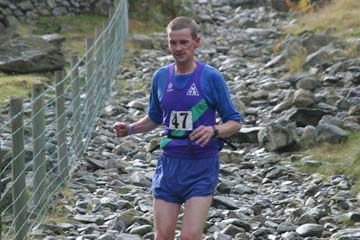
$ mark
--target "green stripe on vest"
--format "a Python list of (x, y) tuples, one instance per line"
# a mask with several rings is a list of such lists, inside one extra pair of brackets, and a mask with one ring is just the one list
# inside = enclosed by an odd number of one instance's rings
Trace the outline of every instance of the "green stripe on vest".
[[(193, 123), (197, 121), (204, 113), (208, 108), (209, 108), (204, 99), (202, 99), (202, 100), (191, 108), (192, 115), (192, 119)], [(184, 136), (186, 132), (182, 130), (170, 130), (170, 134), (173, 136), (180, 137)], [(174, 139), (166, 138), (167, 137), (160, 139), (160, 148), (164, 148), (167, 144), (173, 140)]]

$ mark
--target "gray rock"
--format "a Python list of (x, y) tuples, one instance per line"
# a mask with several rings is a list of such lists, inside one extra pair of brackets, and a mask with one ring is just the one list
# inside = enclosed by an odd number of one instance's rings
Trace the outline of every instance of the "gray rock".
[(332, 58), (335, 54), (338, 49), (335, 49), (332, 45), (328, 45), (319, 49), (319, 50), (307, 56), (304, 65), (303, 63), (303, 67), (307, 68), (310, 67), (315, 67), (316, 65), (320, 65), (327, 61), (331, 60)]
[(349, 134), (341, 128), (334, 125), (328, 124), (319, 124), (316, 128), (316, 138), (317, 142), (321, 142), (338, 143), (345, 141), (348, 137)]
[(313, 224), (309, 223), (310, 224), (306, 224), (299, 226), (296, 230), (296, 231), (300, 236), (305, 237), (321, 237), (321, 235), (324, 229), (322, 225), (317, 224)]
[(65, 58), (62, 52), (59, 51), (56, 47), (39, 37), (33, 36), (29, 36), (27, 37), (21, 37), (11, 40), (0, 45), (0, 71), (21, 73), (42, 72), (52, 71), (59, 70), (63, 68), (65, 63)]
[(258, 134), (258, 137), (260, 145), (264, 147), (268, 151), (272, 151), (279, 150), (286, 147), (291, 147), (295, 145), (296, 143), (296, 134), (293, 127), (287, 123), (281, 122), (277, 122), (279, 123), (273, 123), (269, 126), (264, 129), (260, 130)]
[(151, 225), (141, 225), (143, 226), (139, 226), (131, 229), (130, 234), (135, 234), (143, 236), (144, 235), (148, 233), (153, 231), (153, 229)]
[(284, 222), (280, 223), (277, 227), (277, 232), (281, 233), (292, 232), (296, 231), (296, 230), (298, 226), (292, 223), (288, 222)]
[(313, 105), (314, 105), (315, 101), (313, 94), (309, 91), (303, 89), (299, 89), (294, 93), (293, 104), (294, 106), (299, 108), (303, 108), (310, 107)]
[(330, 112), (315, 108), (299, 108), (297, 109), (292, 109), (289, 113), (288, 117), (287, 117), (290, 121), (294, 121), (298, 127), (304, 127), (308, 125), (317, 126), (319, 122), (324, 115), (329, 115), (329, 113)]
[(356, 239), (360, 239), (360, 228), (350, 228), (348, 229), (340, 230), (332, 235), (331, 234), (330, 240), (337, 240)]

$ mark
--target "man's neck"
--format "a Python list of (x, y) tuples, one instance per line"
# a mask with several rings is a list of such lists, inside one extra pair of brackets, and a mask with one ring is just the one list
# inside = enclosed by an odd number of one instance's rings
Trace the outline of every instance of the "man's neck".
[(196, 61), (194, 60), (189, 63), (190, 64), (182, 65), (176, 64), (175, 67), (175, 72), (178, 74), (186, 74), (190, 73), (194, 71), (196, 67)]

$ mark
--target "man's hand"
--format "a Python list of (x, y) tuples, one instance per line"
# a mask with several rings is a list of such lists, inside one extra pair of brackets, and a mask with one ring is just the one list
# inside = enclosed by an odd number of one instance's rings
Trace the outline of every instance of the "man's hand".
[(113, 127), (116, 137), (123, 137), (128, 135), (129, 133), (129, 125), (127, 123), (121, 122), (116, 122), (113, 126)]
[(212, 127), (213, 126), (205, 126), (201, 125), (190, 134), (189, 136), (192, 141), (196, 141), (201, 147), (205, 147), (213, 136), (214, 135), (214, 131)]

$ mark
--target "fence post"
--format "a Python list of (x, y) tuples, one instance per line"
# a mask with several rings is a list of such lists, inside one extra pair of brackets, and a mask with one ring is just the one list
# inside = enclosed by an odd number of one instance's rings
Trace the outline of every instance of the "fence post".
[(67, 154), (66, 128), (66, 121), (64, 88), (64, 84), (63, 80), (65, 75), (63, 70), (55, 71), (56, 93), (56, 106), (57, 140), (57, 145), (58, 165), (59, 180), (63, 181), (67, 178), (69, 171), (68, 159)]
[(105, 80), (105, 91), (108, 96), (110, 96), (111, 92), (111, 82), (109, 72), (109, 63), (108, 59), (107, 50), (106, 50), (108, 46), (107, 43), (108, 33), (108, 29), (105, 25), (103, 28), (104, 29), (102, 41), (103, 47), (102, 51), (103, 57), (102, 56), (103, 62), (103, 77)]
[(44, 84), (40, 83), (32, 85), (32, 99), (33, 103), (32, 108), (32, 125), (33, 147), (34, 156), (33, 163), (34, 174), (33, 179), (33, 195), (34, 211), (38, 213), (43, 206), (46, 194), (45, 192), (46, 186), (46, 166), (45, 153), (46, 155), (45, 146), (45, 120), (43, 99), (42, 95), (44, 88)]
[(114, 34), (115, 36), (115, 30), (116, 24), (114, 20), (112, 19), (115, 17), (115, 13), (116, 7), (115, 9), (115, 4), (114, 2), (114, 7), (109, 9), (109, 25), (106, 38), (106, 46), (107, 52), (106, 54), (108, 57), (107, 65), (109, 81), (113, 76), (114, 66), (113, 61), (114, 63), (114, 59), (113, 58), (115, 49), (114, 48), (115, 44), (114, 40), (115, 40)]
[(71, 72), (71, 90), (72, 88), (71, 95), (72, 102), (73, 120), (72, 124), (73, 128), (73, 134), (72, 145), (74, 148), (74, 157), (79, 157), (80, 155), (79, 151), (82, 146), (82, 138), (80, 135), (81, 118), (80, 101), (80, 93), (79, 72), (79, 68), (77, 64), (78, 62), (78, 56), (74, 54), (72, 54), (70, 58), (70, 62), (72, 71)]
[[(3, 154), (1, 148), (1, 143), (0, 145), (0, 192), (1, 190), (0, 197), (1, 200), (2, 196), (3, 190), (5, 187), (3, 185), (2, 176), (1, 171), (2, 173), (2, 168)], [(0, 240), (1, 240), (2, 232), (2, 211), (3, 211), (2, 207), (1, 206), (0, 210)], [(2, 206), (1, 201), (0, 203), (0, 207), (1, 205)]]
[(93, 94), (95, 90), (94, 87), (93, 83), (95, 82), (94, 80), (94, 76), (93, 65), (94, 67), (93, 60), (93, 53), (94, 49), (93, 45), (94, 43), (94, 39), (92, 38), (87, 38), (86, 41), (86, 48), (87, 52), (86, 57), (86, 88), (87, 92), (86, 96), (87, 106), (86, 111), (87, 117), (86, 124), (91, 125), (92, 125), (92, 120), (94, 111), (93, 111), (95, 104), (95, 99), (93, 98)]
[(24, 138), (23, 115), (23, 102), (22, 98), (15, 97), (10, 99), (10, 104), (12, 136), (12, 174), (13, 188), (14, 216), (16, 235), (15, 240), (21, 240), (25, 239), (28, 231), (27, 221), (26, 203), (27, 199), (26, 194), (25, 173), (25, 169)]
[[(102, 35), (103, 28), (97, 28), (96, 31), (96, 37), (97, 41), (96, 48), (96, 79), (97, 89), (104, 89), (106, 81), (104, 74), (104, 57), (103, 50), (104, 48), (103, 43), (103, 39), (104, 35)], [(107, 92), (100, 91), (103, 92), (104, 94)]]

